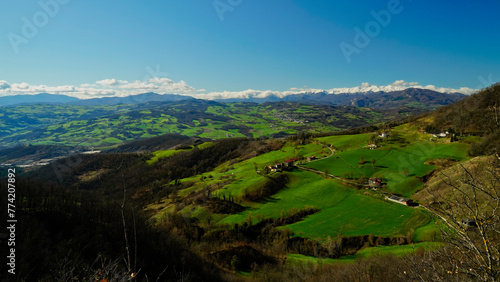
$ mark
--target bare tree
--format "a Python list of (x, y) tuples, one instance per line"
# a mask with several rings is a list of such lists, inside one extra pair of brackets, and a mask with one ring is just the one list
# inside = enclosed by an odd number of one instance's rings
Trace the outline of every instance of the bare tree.
[[(419, 280), (425, 280), (431, 278), (436, 281), (453, 281), (467, 279), (471, 279), (479, 281), (498, 281), (500, 277), (500, 253), (499, 249), (500, 237), (500, 221), (498, 214), (500, 207), (500, 160), (494, 157), (479, 157), (465, 164), (460, 164), (454, 173), (442, 173), (442, 180), (449, 189), (440, 189), (436, 191), (430, 191), (433, 200), (428, 209), (444, 222), (439, 226), (446, 247), (412, 258), (413, 268), (404, 274)], [(426, 270), (432, 274), (432, 278), (425, 274)]]

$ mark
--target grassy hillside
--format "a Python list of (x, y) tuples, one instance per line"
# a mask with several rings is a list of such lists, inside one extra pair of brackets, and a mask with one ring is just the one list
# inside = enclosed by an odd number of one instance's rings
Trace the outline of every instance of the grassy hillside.
[(271, 201), (265, 203), (252, 205), (247, 211), (226, 217), (220, 223), (241, 223), (248, 218), (250, 213), (253, 218), (279, 218), (283, 212), (288, 212), (293, 209), (302, 209), (308, 206), (318, 207), (321, 211), (287, 227), (298, 235), (313, 238), (324, 239), (329, 236), (343, 235), (348, 236), (373, 234), (379, 236), (388, 236), (405, 235), (411, 228), (415, 228), (428, 222), (428, 216), (411, 208), (387, 202), (372, 195), (367, 195), (345, 187), (335, 181), (325, 179), (313, 173), (302, 171), (295, 171), (290, 173), (292, 181), (286, 189), (273, 196)]
[[(480, 183), (483, 185), (493, 185), (495, 174), (491, 173), (493, 171), (498, 171), (498, 169), (495, 156), (480, 156), (452, 166), (442, 170), (439, 174), (435, 175), (428, 180), (421, 191), (415, 194), (414, 198), (427, 205), (431, 205), (434, 201), (439, 200), (439, 197), (451, 201), (456, 197), (460, 196), (460, 192), (451, 185), (454, 185), (460, 188), (467, 186), (465, 184), (473, 178), (475, 182)], [(492, 190), (495, 186), (490, 187)]]
[[(379, 159), (378, 169), (366, 168), (366, 173), (397, 171), (393, 164), (399, 156), (407, 156), (421, 146), (417, 144), (398, 147), (393, 144), (394, 149), (370, 150), (356, 147), (366, 143), (367, 134), (357, 135), (324, 137), (305, 145), (296, 145), (288, 143), (280, 149), (240, 162), (223, 164), (212, 171), (181, 180), (187, 187), (177, 193), (181, 197), (190, 197), (208, 187), (216, 197), (233, 200), (247, 207), (245, 211), (230, 215), (213, 214), (205, 208), (191, 204), (184, 208), (184, 214), (195, 216), (204, 224), (214, 220), (220, 224), (242, 224), (249, 221), (256, 223), (267, 218), (277, 219), (287, 214), (309, 207), (315, 207), (321, 211), (298, 222), (282, 227), (293, 231), (296, 235), (322, 241), (328, 237), (366, 235), (370, 234), (387, 237), (411, 235), (417, 241), (432, 240), (431, 235), (435, 233), (435, 229), (428, 214), (423, 211), (387, 201), (377, 193), (369, 191), (353, 189), (334, 179), (326, 179), (316, 174), (296, 169), (285, 173), (289, 180), (285, 188), (263, 202), (251, 202), (243, 200), (245, 193), (262, 187), (268, 178), (262, 171), (265, 166), (291, 158), (303, 159), (310, 155), (323, 156), (328, 150), (320, 143), (340, 141), (345, 143), (337, 143), (345, 151), (325, 159), (312, 162), (308, 166), (321, 166), (327, 164), (331, 173), (340, 175), (344, 173), (346, 161), (336, 155), (359, 160), (360, 152), (371, 154)], [(423, 183), (417, 179), (418, 183), (412, 183), (416, 173), (423, 175), (433, 170), (433, 166), (425, 164), (428, 159), (448, 157), (466, 158), (460, 144), (437, 144), (434, 151), (421, 151), (415, 155), (415, 166), (407, 176), (390, 177), (389, 192), (393, 186), (400, 188), (406, 183), (410, 189), (406, 191), (411, 196)], [(152, 207), (158, 219), (173, 211), (176, 203), (165, 199), (162, 204)], [(342, 161), (344, 166), (330, 165)]]
[(406, 196), (410, 196), (420, 188), (423, 183), (422, 178), (436, 168), (430, 161), (445, 159), (460, 161), (466, 159), (468, 145), (461, 143), (447, 143), (440, 140), (428, 141), (418, 141), (410, 142), (410, 140), (420, 140), (418, 131), (415, 136), (407, 131), (393, 130), (391, 134), (399, 137), (395, 142), (388, 137), (389, 141), (380, 138), (376, 149), (367, 149), (369, 134), (334, 136), (317, 139), (323, 143), (337, 148), (335, 155), (331, 158), (311, 162), (303, 165), (321, 171), (326, 171), (339, 177), (356, 179), (364, 177), (368, 178), (375, 177), (383, 179), (387, 184), (387, 189), (395, 193)]
[[(218, 213), (191, 200), (181, 200), (184, 205), (180, 206), (178, 200), (170, 198), (148, 207), (158, 221), (166, 220), (169, 215), (176, 212), (196, 220), (201, 226), (226, 229), (235, 226), (253, 225), (270, 220), (281, 220), (287, 216), (312, 207), (318, 211), (298, 221), (276, 227), (281, 231), (293, 233), (295, 237), (306, 238), (325, 245), (331, 238), (364, 236), (391, 238), (402, 236), (416, 242), (425, 249), (438, 247), (440, 238), (436, 222), (426, 210), (406, 206), (386, 200), (384, 194), (394, 193), (413, 198), (414, 193), (421, 189), (433, 172), (468, 159), (467, 152), (468, 144), (435, 138), (408, 123), (389, 130), (389, 137), (372, 137), (376, 133), (330, 136), (311, 139), (303, 144), (299, 140), (289, 141), (279, 149), (248, 159), (225, 163), (211, 171), (180, 180), (183, 186), (177, 194), (180, 199), (191, 199), (209, 190), (212, 196), (242, 205), (245, 210), (228, 214)], [(286, 174), (288, 182), (283, 189), (262, 201), (245, 201), (245, 194), (262, 188), (270, 178)], [(413, 247), (405, 245), (363, 249), (341, 260), (350, 262), (356, 257), (365, 257), (374, 254), (394, 253), (400, 255), (412, 251)], [(382, 177), (386, 184), (380, 191), (365, 190), (334, 178), (324, 177), (325, 169), (329, 173), (352, 182), (371, 177)], [(316, 169), (317, 173), (296, 169), (266, 175), (264, 167), (296, 157), (305, 167)], [(374, 151), (365, 147), (374, 140), (379, 145)], [(307, 162), (306, 157), (313, 155), (321, 159)], [(290, 258), (301, 261), (305, 258), (299, 256)], [(366, 159), (366, 163), (360, 164), (361, 159)], [(336, 152), (331, 156), (330, 148)]]
[[(477, 156), (498, 153), (500, 149), (500, 84), (497, 83), (474, 94), (456, 103), (439, 108), (426, 119), (420, 120), (420, 126), (429, 132), (437, 132), (447, 130), (453, 133), (457, 139), (466, 140), (472, 144), (469, 150), (470, 155)], [(466, 139), (475, 136), (485, 137), (481, 140), (475, 139)]]

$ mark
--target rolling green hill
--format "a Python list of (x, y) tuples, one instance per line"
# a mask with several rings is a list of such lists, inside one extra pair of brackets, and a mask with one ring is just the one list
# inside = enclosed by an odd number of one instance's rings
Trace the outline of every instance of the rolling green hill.
[[(387, 138), (377, 138), (379, 148), (372, 150), (365, 148), (373, 139), (370, 134), (338, 135), (310, 139), (304, 144), (288, 141), (279, 149), (251, 158), (222, 164), (213, 170), (180, 180), (182, 187), (175, 198), (164, 199), (147, 208), (158, 222), (168, 219), (173, 212), (196, 220), (200, 226), (230, 230), (236, 226), (254, 225), (271, 220), (279, 221), (302, 210), (313, 208), (319, 210), (297, 221), (277, 227), (280, 231), (289, 232), (295, 237), (304, 238), (325, 246), (331, 238), (365, 236), (374, 236), (378, 238), (394, 238), (403, 237), (425, 248), (435, 248), (439, 246), (439, 232), (430, 213), (424, 209), (410, 207), (389, 201), (385, 197), (393, 192), (410, 198), (419, 190), (432, 172), (442, 167), (467, 160), (467, 144), (435, 138), (407, 124), (392, 128)], [(245, 198), (245, 194), (265, 186), (269, 179), (286, 174), (288, 182), (283, 189), (261, 201), (251, 202)], [(242, 205), (245, 210), (229, 214), (217, 212), (190, 199), (201, 197), (207, 190), (212, 197)], [(347, 261), (376, 252), (402, 254), (414, 248), (405, 244), (355, 251), (340, 261)], [(317, 174), (296, 168), (279, 173), (266, 174), (264, 167), (296, 157), (302, 165), (316, 170)], [(376, 191), (363, 189), (367, 183), (360, 182), (362, 177), (381, 177), (387, 185)], [(319, 159), (307, 163), (306, 156), (316, 155)], [(340, 179), (323, 176), (324, 169)], [(154, 153), (167, 156), (174, 151)], [(328, 147), (335, 148), (335, 154), (331, 155)], [(344, 178), (346, 174), (351, 175), (347, 181), (338, 180)], [(368, 160), (366, 164), (359, 164), (361, 158)], [(166, 187), (174, 185), (171, 181)], [(185, 204), (179, 207), (179, 201)], [(375, 159), (374, 166), (370, 159)]]

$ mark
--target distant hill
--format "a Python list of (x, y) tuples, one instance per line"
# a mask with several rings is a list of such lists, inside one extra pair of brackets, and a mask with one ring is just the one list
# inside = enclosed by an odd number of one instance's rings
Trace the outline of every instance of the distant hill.
[(452, 127), (458, 131), (481, 134), (489, 134), (499, 129), (500, 123), (500, 83), (484, 89), (475, 94), (468, 97), (456, 103), (437, 109), (434, 115), (435, 118), (434, 125), (442, 127)]
[(20, 105), (43, 104), (64, 104), (86, 106), (112, 105), (123, 104), (138, 104), (150, 102), (165, 102), (187, 100), (195, 99), (193, 97), (171, 94), (166, 94), (146, 93), (124, 97), (110, 97), (87, 99), (81, 99), (64, 95), (60, 95), (44, 93), (40, 94), (32, 95), (19, 95), (0, 97), (0, 106), (15, 106)]
[(58, 104), (69, 103), (79, 101), (79, 99), (77, 98), (64, 95), (57, 95), (45, 93), (33, 95), (19, 95), (0, 97), (0, 106), (28, 105), (31, 104)]
[(473, 155), (490, 154), (500, 152), (500, 83), (498, 83), (482, 90), (477, 93), (455, 103), (438, 109), (431, 115), (433, 122), (428, 126), (427, 131), (434, 129), (446, 130), (450, 129), (461, 135), (471, 135), (484, 136), (481, 142), (473, 145), (469, 153)]
[[(425, 89), (415, 88), (409, 88), (401, 91), (381, 92), (374, 92), (330, 94), (326, 92), (297, 94), (280, 97), (273, 95), (263, 98), (257, 98), (253, 97), (245, 98), (217, 99), (214, 101), (225, 102), (252, 102), (256, 103), (277, 102), (296, 102), (304, 104), (319, 105), (332, 105), (362, 107), (385, 109), (412, 106), (427, 109), (434, 109), (441, 106), (451, 104), (468, 96), (458, 93), (447, 94)], [(195, 98), (188, 96), (172, 94), (159, 94), (150, 92), (141, 94), (124, 97), (110, 97), (87, 99), (80, 99), (63, 95), (57, 95), (44, 93), (36, 95), (23, 95), (0, 97), (0, 106), (5, 106), (29, 104), (66, 104), (82, 106), (116, 105), (121, 104), (139, 104), (151, 102), (167, 102), (189, 100), (194, 100)]]
[(76, 105), (106, 105), (129, 104), (138, 104), (150, 102), (169, 102), (173, 101), (190, 100), (195, 98), (191, 98), (193, 97), (171, 94), (163, 94), (149, 93), (140, 94), (124, 97), (112, 97), (98, 98), (82, 100), (74, 101), (69, 104)]
[(468, 96), (458, 93), (447, 94), (425, 89), (415, 88), (409, 88), (401, 91), (381, 92), (351, 93), (339, 94), (330, 94), (326, 92), (318, 93), (309, 93), (290, 95), (281, 98), (272, 95), (264, 98), (232, 99), (219, 99), (216, 101), (227, 102), (254, 102), (259, 103), (283, 101), (296, 102), (307, 104), (324, 104), (345, 106), (364, 107), (377, 108), (382, 109), (395, 108), (407, 106), (419, 107), (429, 109), (434, 109), (440, 106), (451, 104)]
[[(402, 118), (414, 114), (425, 112), (423, 108), (372, 109), (348, 106), (316, 105), (307, 105), (290, 102), (264, 103), (224, 103), (195, 99), (178, 101), (164, 102), (151, 102), (133, 105), (127, 104), (104, 106), (47, 105), (31, 105), (13, 108), (0, 108), (0, 147), (12, 147), (24, 144), (62, 145), (90, 147), (117, 145), (124, 142), (163, 135), (167, 133), (175, 133), (191, 137), (217, 139), (229, 137), (253, 137), (283, 138), (304, 131), (319, 133), (343, 130)], [(131, 144), (130, 150), (148, 150), (149, 145)]]

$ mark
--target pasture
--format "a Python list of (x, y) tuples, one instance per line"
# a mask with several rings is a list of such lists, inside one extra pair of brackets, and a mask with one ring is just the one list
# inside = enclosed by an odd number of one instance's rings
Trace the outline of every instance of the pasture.
[(332, 136), (338, 138), (320, 138), (318, 139), (341, 148), (352, 148), (349, 150), (337, 151), (335, 155), (331, 158), (326, 159), (304, 164), (306, 166), (321, 171), (328, 170), (329, 173), (339, 177), (351, 178), (370, 177), (377, 177), (383, 179), (387, 184), (387, 189), (395, 193), (405, 196), (410, 196), (414, 193), (421, 187), (422, 183), (418, 177), (422, 177), (434, 170), (434, 166), (425, 163), (430, 160), (446, 158), (456, 160), (466, 160), (467, 145), (462, 143), (436, 143), (424, 141), (418, 141), (408, 145), (392, 146), (388, 148), (383, 147), (372, 150), (358, 146), (363, 146), (363, 135), (347, 135), (345, 136)]
[(377, 236), (388, 236), (405, 235), (410, 230), (426, 224), (430, 219), (425, 212), (376, 198), (343, 186), (336, 181), (325, 179), (313, 173), (297, 170), (289, 173), (291, 181), (289, 187), (275, 194), (269, 202), (253, 204), (252, 208), (238, 214), (229, 216), (222, 220), (221, 223), (239, 223), (249, 218), (279, 218), (282, 212), (287, 212), (293, 209), (301, 209), (307, 206), (316, 207), (322, 211), (307, 217), (302, 221), (285, 226), (297, 235), (322, 240), (329, 236), (335, 236), (339, 235), (349, 236), (373, 234)]

